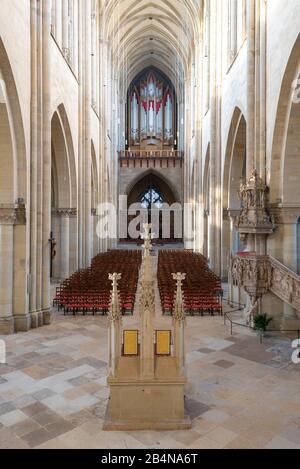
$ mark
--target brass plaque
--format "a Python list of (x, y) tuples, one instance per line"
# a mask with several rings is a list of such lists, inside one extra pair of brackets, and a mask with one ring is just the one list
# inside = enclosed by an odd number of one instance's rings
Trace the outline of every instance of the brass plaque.
[(138, 354), (138, 331), (134, 330), (126, 330), (128, 331), (124, 331), (124, 355), (127, 356), (137, 356)]
[(156, 355), (169, 356), (171, 355), (171, 331), (156, 331)]

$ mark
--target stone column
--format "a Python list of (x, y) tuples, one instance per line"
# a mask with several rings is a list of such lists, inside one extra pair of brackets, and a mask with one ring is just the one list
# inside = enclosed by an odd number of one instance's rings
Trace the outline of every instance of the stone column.
[(99, 239), (97, 235), (96, 229), (97, 229), (98, 218), (97, 213), (97, 209), (92, 209), (92, 246), (93, 248), (92, 257), (95, 257), (99, 252)]
[(0, 260), (1, 258), (0, 266), (0, 335), (10, 334), (14, 333), (13, 304), (13, 234), (15, 219), (14, 211), (7, 209), (1, 209), (0, 214)]
[(85, 37), (86, 35), (85, 44), (85, 98), (84, 96), (85, 104), (85, 260), (86, 266), (89, 266), (92, 258), (91, 254), (92, 250), (91, 241), (92, 224), (91, 213), (91, 164), (92, 166), (91, 157), (92, 148), (91, 145), (91, 103), (92, 99), (91, 86), (91, 10), (91, 0), (85, 0)]
[(91, 163), (91, 153), (92, 149), (91, 144), (91, 0), (80, 0), (79, 5), (79, 35), (81, 39), (79, 50), (80, 105), (79, 110), (80, 129), (79, 134), (79, 216), (79, 255), (81, 267), (89, 267), (91, 260)]
[(250, 177), (255, 167), (255, 0), (247, 0), (247, 177)]
[[(267, 6), (265, 0), (260, 0), (259, 7), (260, 12), (259, 21), (259, 31), (260, 29), (259, 42), (260, 51), (259, 58), (259, 68), (260, 72), (259, 76), (260, 84), (260, 97), (259, 101), (260, 111), (260, 140), (259, 163), (259, 169), (260, 175), (263, 181), (266, 182), (266, 118), (267, 106), (266, 93), (267, 57), (267, 47), (266, 43), (267, 29), (267, 16), (266, 12)], [(260, 252), (263, 254), (266, 252)]]
[(52, 211), (51, 230), (56, 243), (55, 248), (55, 256), (52, 260), (52, 279), (55, 280), (60, 280), (61, 270), (60, 262), (61, 256), (61, 245), (60, 241), (61, 235), (60, 237), (61, 227), (60, 214), (58, 210), (57, 209), (53, 209)]
[(216, 65), (217, 55), (217, 43), (216, 38), (217, 34), (217, 9), (216, 0), (212, 0), (210, 3), (210, 19), (211, 23), (210, 40), (210, 67), (211, 73), (210, 77), (211, 81), (210, 100), (210, 107), (211, 119), (210, 128), (211, 132), (210, 139), (210, 170), (209, 172), (210, 176), (209, 185), (210, 189), (209, 198), (209, 239), (208, 254), (210, 261), (210, 267), (215, 270), (216, 266), (216, 221), (217, 217), (216, 210), (216, 202), (215, 191), (217, 184), (217, 165), (216, 161), (217, 157), (217, 99), (216, 95), (217, 77)]
[(42, 270), (42, 304), (43, 320), (44, 324), (49, 324), (52, 319), (52, 314), (50, 308), (50, 255), (49, 240), (51, 228), (51, 116), (50, 99), (51, 87), (50, 78), (51, 74), (50, 53), (50, 24), (51, 4), (50, 0), (43, 0), (42, 13), (42, 29), (43, 49), (42, 53), (43, 65), (43, 116), (42, 120), (43, 130), (43, 155), (42, 159), (43, 165), (42, 171), (43, 179), (43, 194), (42, 217), (42, 247), (43, 251)]
[(78, 248), (77, 244), (78, 240), (78, 226), (77, 213), (77, 209), (71, 209), (71, 210), (69, 214), (69, 271), (71, 276), (77, 269), (78, 271)]
[[(283, 244), (282, 248), (283, 256), (283, 264), (297, 274), (297, 267), (298, 269), (297, 260), (297, 230), (298, 216), (296, 211), (291, 210), (287, 210), (282, 214), (283, 228)], [(284, 310), (283, 327), (289, 329), (300, 323), (297, 320), (297, 311), (293, 307), (286, 303), (284, 303)]]
[(29, 313), (28, 270), (26, 241), (27, 239), (27, 231), (26, 210), (25, 205), (20, 204), (15, 207), (15, 221), (13, 243), (14, 243), (13, 278), (13, 283), (14, 287), (13, 294), (13, 312), (15, 328), (15, 332), (26, 332), (30, 329), (31, 323)]
[(210, 155), (210, 178), (209, 185), (210, 189), (209, 200), (210, 217), (209, 222), (209, 252), (210, 266), (219, 276), (221, 273), (221, 214), (222, 210), (221, 201), (221, 179), (220, 127), (220, 104), (221, 82), (221, 43), (221, 34), (217, 34), (221, 29), (221, 17), (216, 0), (210, 0), (211, 10), (211, 32), (210, 36), (211, 66), (211, 89), (210, 108), (211, 126)]
[(65, 279), (69, 278), (70, 272), (70, 224), (69, 211), (65, 210), (60, 212), (61, 227), (60, 234), (60, 246), (61, 250), (60, 277), (61, 279)]
[(226, 282), (228, 278), (228, 268), (230, 257), (232, 251), (231, 246), (231, 222), (230, 217), (228, 212), (229, 211), (224, 209), (223, 212), (222, 235), (222, 277)]
[(38, 308), (37, 296), (39, 295), (39, 284), (37, 259), (38, 239), (37, 227), (38, 215), (37, 211), (38, 203), (38, 198), (40, 195), (38, 188), (38, 118), (39, 114), (38, 85), (38, 69), (40, 65), (38, 57), (38, 53), (39, 49), (38, 45), (40, 42), (38, 36), (38, 13), (36, 0), (30, 1), (31, 7), (31, 158), (30, 162), (31, 170), (31, 179), (30, 183), (31, 187), (30, 202), (30, 285), (30, 313), (35, 314)]
[(289, 268), (294, 272), (297, 272), (297, 217), (291, 217), (290, 220), (284, 220), (283, 231), (283, 264)]
[(202, 122), (203, 100), (203, 92), (202, 88), (203, 78), (203, 44), (201, 38), (198, 38), (198, 41), (195, 46), (195, 123), (195, 154), (196, 158), (195, 167), (195, 205), (196, 203), (195, 212), (195, 250), (203, 254), (204, 234), (204, 209), (203, 184), (202, 161)]

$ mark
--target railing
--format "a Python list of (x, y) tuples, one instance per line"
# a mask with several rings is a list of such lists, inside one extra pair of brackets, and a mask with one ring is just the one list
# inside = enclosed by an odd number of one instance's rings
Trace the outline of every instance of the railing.
[(231, 315), (245, 308), (245, 305), (244, 305), (227, 300), (229, 299), (224, 299), (224, 301), (231, 305), (235, 304), (239, 307), (228, 312), (224, 312), (224, 324), (226, 327), (228, 321), (230, 322), (230, 326), (231, 336), (233, 336), (233, 327), (236, 326), (246, 328), (259, 334), (260, 343), (262, 344), (265, 334), (275, 333), (278, 334), (293, 334), (300, 342), (300, 329), (287, 329), (279, 328), (277, 329), (273, 328), (269, 328), (265, 331), (255, 329), (253, 326), (245, 324), (232, 320)]
[(283, 301), (287, 303), (300, 312), (300, 276), (291, 270), (279, 261), (269, 255), (259, 255), (255, 253), (238, 253), (233, 259), (231, 271), (232, 278), (236, 285), (241, 287), (254, 299), (253, 304), (262, 296), (271, 291)]
[(163, 159), (161, 158), (178, 159), (183, 159), (184, 157), (184, 153), (183, 151), (175, 150), (127, 150), (125, 151), (120, 151), (119, 154), (119, 158), (122, 159), (151, 159), (158, 158)]
[(270, 289), (272, 292), (282, 300), (289, 304), (294, 308), (300, 311), (300, 276), (291, 270), (276, 259), (270, 256), (269, 255), (270, 262), (272, 269), (272, 281)]

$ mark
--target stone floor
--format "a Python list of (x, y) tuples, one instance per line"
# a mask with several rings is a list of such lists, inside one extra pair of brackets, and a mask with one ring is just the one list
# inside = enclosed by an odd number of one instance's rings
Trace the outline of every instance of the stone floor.
[[(188, 348), (187, 363), (189, 383), (186, 392), (186, 407), (193, 420), (193, 429), (189, 431), (167, 432), (160, 433), (152, 432), (106, 433), (101, 430), (108, 397), (108, 389), (106, 385), (107, 363), (107, 318), (89, 318), (56, 316), (54, 323), (50, 326), (6, 338), (8, 353), (8, 365), (0, 366), (0, 448), (172, 448), (300, 448), (300, 367), (290, 363), (290, 341), (283, 338), (266, 338), (263, 345), (259, 344), (258, 338), (247, 330), (237, 327), (232, 337), (228, 326), (224, 326), (222, 318), (187, 318), (187, 340)], [(135, 317), (126, 321), (136, 321)]]

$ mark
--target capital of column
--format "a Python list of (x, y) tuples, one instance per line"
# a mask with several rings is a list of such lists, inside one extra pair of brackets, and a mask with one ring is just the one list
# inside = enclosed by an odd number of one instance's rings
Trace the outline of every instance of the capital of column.
[(271, 206), (270, 211), (271, 214), (274, 218), (276, 224), (290, 224), (292, 225), (297, 224), (300, 217), (300, 206), (281, 206), (275, 205), (277, 206)]
[(0, 207), (0, 225), (26, 225), (26, 208), (24, 204), (8, 205), (1, 204)]

